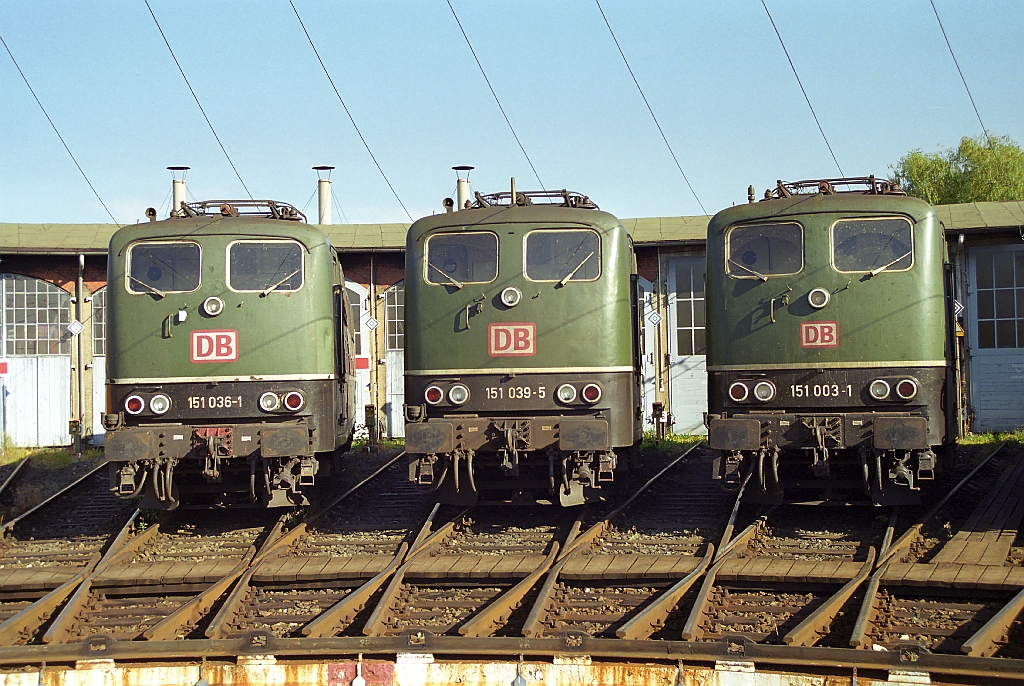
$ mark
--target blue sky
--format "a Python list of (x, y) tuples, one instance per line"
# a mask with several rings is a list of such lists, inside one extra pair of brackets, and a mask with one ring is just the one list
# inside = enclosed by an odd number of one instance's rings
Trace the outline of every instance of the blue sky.
[[(38, 1), (0, 4), (0, 31), (76, 157), (119, 223), (143, 220), (146, 206), (166, 207), (172, 164), (189, 165), (189, 191), (196, 199), (237, 198), (245, 195), (170, 57), (143, 1), (74, 3)], [(709, 213), (745, 200), (748, 183), (761, 192), (776, 181), (838, 175), (760, 2), (632, 2), (605, 0), (601, 3), (690, 181)], [(623, 217), (700, 214), (700, 208), (673, 164), (592, 0), (502, 3), (452, 0), (462, 23), (545, 186), (586, 192), (604, 209)], [(442, 211), (441, 200), (454, 192), (453, 164), (472, 164), (474, 190), (504, 190), (514, 175), (520, 189), (537, 187), (536, 179), (501, 116), (444, 0), (330, 3), (294, 0), (329, 70), (382, 167), (413, 217)], [(287, 1), (238, 3), (150, 0), (164, 31), (232, 159), (253, 195), (305, 206), (315, 188), (314, 164), (333, 164), (334, 191), (349, 222), (408, 221), (346, 118)], [(872, 4), (774, 1), (768, 3), (838, 160), (846, 175), (884, 174), (909, 149), (956, 145), (962, 135), (978, 135), (981, 130), (927, 0)], [(4, 52), (0, 54), (0, 222), (109, 222)], [(1024, 13), (1016, 2), (935, 2), (988, 130), (1023, 142)]]

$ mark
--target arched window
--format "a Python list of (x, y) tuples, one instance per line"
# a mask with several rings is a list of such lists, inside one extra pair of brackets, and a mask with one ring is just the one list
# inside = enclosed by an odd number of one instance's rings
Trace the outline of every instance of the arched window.
[(102, 287), (95, 292), (92, 297), (92, 350), (94, 356), (103, 356), (106, 354), (107, 312), (107, 287)]
[(70, 295), (62, 289), (39, 279), (18, 274), (0, 274), (0, 292), (3, 301), (2, 320), (3, 351), (7, 356), (70, 355), (70, 336), (67, 331), (70, 320)]
[(360, 355), (364, 354), (363, 345), (363, 307), (362, 302), (365, 296), (361, 294), (354, 289), (346, 281), (345, 292), (350, 316), (349, 320), (352, 326), (355, 342), (353, 354)]

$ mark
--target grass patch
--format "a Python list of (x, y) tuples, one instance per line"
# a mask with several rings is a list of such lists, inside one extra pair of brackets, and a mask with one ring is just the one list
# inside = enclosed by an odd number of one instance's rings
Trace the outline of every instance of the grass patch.
[[(18, 462), (27, 457), (31, 457), (33, 466), (46, 469), (62, 469), (73, 463), (75, 456), (70, 446), (66, 447), (29, 448), (15, 446), (10, 436), (5, 435), (3, 443), (3, 453), (0, 457), (0, 466)], [(103, 449), (95, 446), (86, 446), (83, 453), (82, 460), (88, 462), (103, 459)]]
[(694, 444), (706, 438), (706, 436), (681, 434), (669, 434), (665, 437), (659, 440), (654, 431), (645, 431), (643, 437), (640, 447), (641, 451), (682, 451), (690, 447)]
[[(383, 438), (377, 441), (380, 450), (404, 449), (404, 438)], [(352, 444), (351, 451), (363, 451), (369, 444), (366, 439), (355, 439)]]
[(998, 432), (977, 434), (969, 433), (965, 436), (961, 437), (958, 442), (963, 445), (982, 445), (995, 444), (1007, 441), (1011, 447), (1018, 448), (1024, 447), (1024, 427), (1020, 427), (1010, 432)]

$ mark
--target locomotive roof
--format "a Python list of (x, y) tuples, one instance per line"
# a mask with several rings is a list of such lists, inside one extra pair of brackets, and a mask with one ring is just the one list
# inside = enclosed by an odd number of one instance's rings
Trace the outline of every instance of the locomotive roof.
[[(0, 254), (105, 254), (111, 237), (119, 228), (113, 224), (0, 223)], [(970, 203), (936, 206), (936, 214), (948, 231), (985, 233), (999, 231), (1019, 231), (1024, 224), (1024, 202), (1010, 201)], [(403, 250), (409, 225), (400, 223), (366, 224), (301, 225), (320, 230), (339, 251)], [(655, 245), (682, 242), (704, 242), (710, 217), (704, 216), (622, 218), (622, 223), (638, 245)], [(125, 226), (141, 231), (151, 224), (142, 223)], [(755, 208), (765, 203), (753, 203)], [(595, 211), (587, 211), (592, 217)]]
[(530, 205), (511, 208), (507, 206), (495, 206), (434, 215), (420, 219), (410, 227), (407, 240), (413, 241), (434, 230), (443, 228), (469, 231), (488, 226), (519, 223), (528, 224), (544, 223), (589, 225), (611, 230), (621, 227), (619, 220), (611, 214), (598, 210), (568, 208), (555, 205)]
[(934, 212), (933, 206), (922, 200), (902, 195), (881, 195), (854, 193), (843, 193), (829, 194), (815, 193), (743, 204), (728, 208), (716, 214), (709, 224), (708, 233), (717, 232), (737, 222), (791, 217), (800, 215), (844, 212), (861, 212), (907, 214), (919, 222)]
[(317, 226), (294, 221), (246, 217), (202, 216), (194, 218), (177, 218), (126, 226), (114, 233), (110, 240), (110, 247), (123, 246), (138, 240), (185, 238), (192, 236), (212, 235), (237, 236), (245, 238), (254, 237), (292, 238), (301, 242), (308, 250), (328, 243), (327, 239)]

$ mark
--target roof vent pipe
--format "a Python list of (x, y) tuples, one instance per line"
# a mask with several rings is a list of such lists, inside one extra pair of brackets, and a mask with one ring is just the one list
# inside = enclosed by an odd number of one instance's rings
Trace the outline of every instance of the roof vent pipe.
[[(186, 203), (186, 185), (185, 176), (190, 167), (186, 166), (171, 166), (166, 168), (172, 172), (172, 204), (169, 217), (179, 217), (188, 216), (182, 210), (182, 205)], [(177, 176), (180, 172), (180, 178)]]
[[(335, 167), (327, 165), (320, 165), (312, 167), (318, 174), (318, 205), (319, 209), (318, 222), (321, 225), (328, 225), (332, 223), (331, 208), (331, 182), (330, 178), (331, 172)], [(323, 176), (326, 171), (326, 178)]]
[[(452, 168), (457, 174), (456, 201), (456, 209), (461, 210), (468, 209), (472, 204), (470, 198), (471, 195), (469, 177), (469, 173), (475, 167), (467, 165), (459, 165)], [(465, 173), (464, 177), (462, 172)]]

